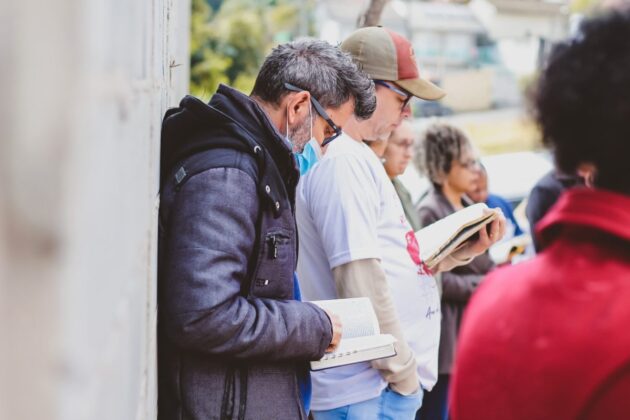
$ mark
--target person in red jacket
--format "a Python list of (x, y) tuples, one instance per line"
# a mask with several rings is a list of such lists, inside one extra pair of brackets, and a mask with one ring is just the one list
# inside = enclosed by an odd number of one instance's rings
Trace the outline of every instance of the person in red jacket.
[(450, 394), (452, 420), (630, 419), (630, 165), (630, 13), (627, 9), (585, 21), (576, 37), (555, 48), (541, 77), (534, 103), (537, 117), (545, 141), (554, 151), (557, 166), (566, 173), (589, 173), (587, 184), (593, 187), (568, 190), (539, 224), (536, 232), (546, 249), (535, 258), (527, 262), (498, 270), (489, 275), (472, 299), (464, 317)]

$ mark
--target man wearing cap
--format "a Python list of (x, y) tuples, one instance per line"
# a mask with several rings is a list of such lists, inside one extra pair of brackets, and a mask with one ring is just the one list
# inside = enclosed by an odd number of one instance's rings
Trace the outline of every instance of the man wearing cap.
[[(372, 117), (366, 120), (350, 119), (342, 128), (344, 133), (330, 144), (325, 155), (300, 181), (297, 194), (297, 217), (300, 239), (298, 270), (305, 298), (312, 300), (368, 296), (373, 303), (382, 332), (394, 335), (398, 339), (395, 357), (336, 368), (314, 373), (312, 409), (315, 419), (412, 419), (421, 404), (423, 389), (430, 390), (437, 379), (437, 359), (440, 328), (440, 297), (432, 274), (420, 258), (418, 244), (394, 189), (379, 159), (363, 141), (386, 140), (390, 134), (411, 112), (409, 103), (413, 96), (433, 101), (445, 95), (441, 89), (420, 77), (411, 45), (404, 37), (380, 26), (358, 29), (340, 45), (342, 49), (352, 54), (355, 61), (376, 84), (377, 107)], [(478, 241), (468, 245), (440, 264), (438, 271), (468, 262), (503, 235), (504, 220), (500, 218), (492, 226), (490, 235), (483, 231)]]

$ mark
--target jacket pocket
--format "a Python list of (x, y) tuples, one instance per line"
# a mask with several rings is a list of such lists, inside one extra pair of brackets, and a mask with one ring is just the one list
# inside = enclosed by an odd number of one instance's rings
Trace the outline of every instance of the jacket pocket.
[(295, 250), (291, 232), (285, 229), (276, 228), (268, 231), (264, 237), (259, 258), (259, 266), (252, 283), (251, 292), (253, 296), (272, 298), (293, 299), (293, 268), (295, 260)]
[[(297, 369), (294, 362), (284, 361), (250, 366), (248, 388), (253, 391), (248, 394), (247, 403), (247, 414), (246, 419), (281, 419), (302, 420), (307, 418), (301, 401), (296, 373)], [(269, 404), (272, 398), (273, 403)]]
[(205, 354), (187, 352), (182, 354), (180, 369), (181, 397), (180, 414), (181, 418), (189, 420), (209, 419), (214, 420), (223, 420), (226, 409), (235, 412), (235, 398), (237, 382), (234, 375), (234, 371), (230, 369), (229, 363), (211, 359)]

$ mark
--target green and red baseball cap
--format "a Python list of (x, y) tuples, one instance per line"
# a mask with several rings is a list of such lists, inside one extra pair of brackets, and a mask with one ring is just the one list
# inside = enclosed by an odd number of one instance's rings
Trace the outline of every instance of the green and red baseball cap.
[(378, 26), (358, 29), (342, 42), (340, 48), (352, 55), (354, 60), (367, 75), (374, 80), (392, 81), (416, 97), (427, 100), (438, 100), (445, 96), (445, 92), (439, 87), (427, 80), (420, 77), (412, 45), (406, 38), (399, 34), (383, 27)]

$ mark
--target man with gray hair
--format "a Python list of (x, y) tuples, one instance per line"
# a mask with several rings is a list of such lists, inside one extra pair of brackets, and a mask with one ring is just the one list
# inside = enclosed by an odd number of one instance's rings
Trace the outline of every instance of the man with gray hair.
[(299, 290), (294, 274), (297, 257), (297, 239), (294, 215), (295, 189), (299, 176), (293, 153), (299, 153), (312, 137), (322, 144), (336, 138), (351, 115), (361, 119), (370, 117), (375, 107), (374, 86), (345, 53), (323, 41), (306, 40), (277, 46), (264, 61), (250, 97), (226, 86), (221, 86), (208, 105), (189, 95), (163, 118), (158, 283), (158, 406), (159, 419), (305, 419), (311, 392), (306, 361), (318, 359), (338, 344), (342, 330), (337, 318), (312, 304), (299, 302)]
[[(442, 90), (420, 76), (410, 42), (399, 34), (381, 27), (372, 27), (356, 30), (341, 45), (370, 76), (376, 85), (377, 107), (370, 119), (350, 119), (344, 127), (344, 134), (328, 148), (325, 155), (301, 180), (297, 195), (297, 215), (300, 237), (300, 256), (298, 270), (306, 298), (313, 300), (366, 296), (371, 299), (382, 331), (397, 337), (395, 357), (316, 372), (313, 377), (313, 414), (316, 420), (341, 419), (371, 420), (382, 419), (412, 419), (421, 404), (423, 389), (431, 390), (437, 378), (437, 362), (440, 327), (440, 301), (436, 283), (431, 271), (420, 258), (420, 250), (413, 230), (406, 219), (403, 208), (381, 162), (364, 142), (388, 139), (391, 134), (411, 112), (409, 103), (413, 96), (434, 101), (445, 95)], [(441, 262), (434, 272), (448, 270), (481, 253), (503, 235), (503, 221), (500, 217), (492, 224), (491, 237), (483, 229), (477, 241), (469, 243)]]

